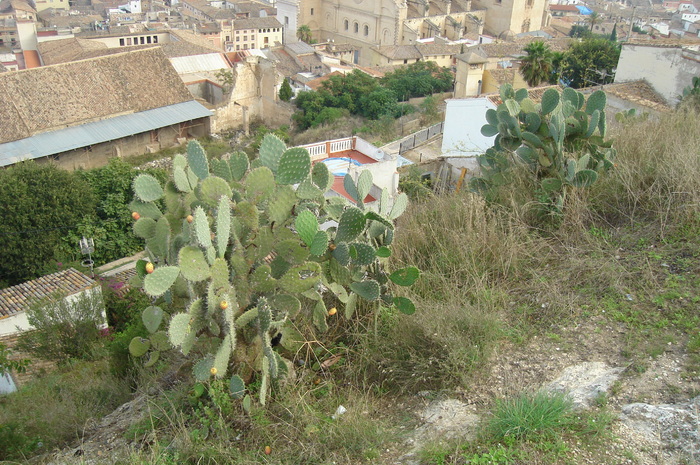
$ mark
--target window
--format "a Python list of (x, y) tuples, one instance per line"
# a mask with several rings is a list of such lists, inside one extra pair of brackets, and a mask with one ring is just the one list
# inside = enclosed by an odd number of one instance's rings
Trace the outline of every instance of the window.
[(236, 50), (240, 50), (240, 45), (236, 45)]
[[(121, 46), (125, 46), (125, 40), (124, 38), (120, 38), (119, 41), (119, 45)], [(0, 40), (0, 45), (2, 45), (2, 40)]]
[(358, 33), (359, 29), (359, 26), (357, 22), (355, 22), (354, 21), (353, 26), (354, 33)]
[(146, 42), (149, 44), (153, 43), (152, 42), (152, 38), (151, 36), (147, 36), (146, 38)]
[(132, 45), (132, 38), (126, 38), (126, 45)]
[(140, 44), (145, 44), (145, 37), (141, 36), (143, 37), (140, 37)]
[(310, 15), (312, 15), (313, 17), (314, 13), (314, 8), (311, 8), (310, 11)]
[(526, 8), (532, 8), (533, 6), (534, 0), (527, 0), (526, 3)]
[(268, 37), (264, 37), (264, 43), (266, 46), (269, 42), (269, 38)]
[(368, 36), (369, 34), (369, 27), (368, 25), (364, 25), (363, 30), (364, 36)]
[(239, 42), (240, 40), (240, 36), (236, 36), (236, 42)]
[(227, 35), (225, 38), (226, 42), (229, 42), (230, 40), (230, 36)]
[(153, 41), (154, 45), (156, 43), (158, 43), (158, 38), (157, 36), (153, 36)]
[(247, 50), (248, 49), (248, 45), (246, 44), (244, 44), (243, 47), (244, 50)]
[(346, 32), (349, 28), (349, 22), (346, 18), (344, 21), (344, 30), (346, 30)]
[(247, 36), (244, 35), (243, 37), (243, 41), (247, 41), (248, 40)]

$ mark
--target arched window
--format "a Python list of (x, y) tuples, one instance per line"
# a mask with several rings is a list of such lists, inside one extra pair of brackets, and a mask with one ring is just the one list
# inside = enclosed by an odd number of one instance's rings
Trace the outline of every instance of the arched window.
[(346, 32), (349, 28), (349, 22), (346, 18), (344, 21), (344, 29)]
[(368, 36), (369, 34), (369, 27), (368, 25), (364, 25), (363, 30), (364, 36)]
[(358, 33), (359, 31), (359, 24), (356, 22), (354, 22), (353, 25), (354, 33)]

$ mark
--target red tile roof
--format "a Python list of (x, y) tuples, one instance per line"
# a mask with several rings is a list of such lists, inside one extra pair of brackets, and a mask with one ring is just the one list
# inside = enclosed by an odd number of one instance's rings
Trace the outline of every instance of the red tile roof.
[(0, 319), (6, 318), (25, 311), (27, 307), (33, 300), (51, 298), (57, 294), (68, 296), (98, 286), (97, 282), (76, 270), (72, 268), (48, 275), (4, 289), (0, 290)]

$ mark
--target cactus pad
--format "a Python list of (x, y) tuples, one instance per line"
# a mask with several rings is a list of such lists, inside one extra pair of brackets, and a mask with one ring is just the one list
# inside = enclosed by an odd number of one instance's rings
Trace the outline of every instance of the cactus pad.
[(330, 171), (325, 163), (315, 163), (312, 169), (312, 181), (321, 191), (325, 193), (331, 186), (333, 184), (334, 178), (333, 174)]
[(307, 263), (293, 267), (286, 272), (280, 280), (280, 286), (286, 291), (292, 293), (301, 293), (315, 286), (319, 281), (321, 274), (321, 268), (320, 264), (313, 262), (307, 262)]
[(311, 169), (311, 160), (307, 150), (302, 148), (293, 148), (285, 151), (279, 160), (276, 176), (277, 183), (284, 185), (297, 184), (307, 178)]
[(392, 221), (403, 214), (408, 205), (408, 196), (404, 193), (400, 193), (396, 198), (392, 207), (389, 217)]
[(245, 175), (249, 167), (249, 160), (247, 155), (243, 152), (236, 152), (231, 155), (228, 162), (230, 167), (230, 171), (232, 176), (235, 181), (240, 181)]
[(191, 331), (190, 324), (191, 316), (187, 313), (177, 313), (171, 318), (168, 333), (170, 341), (173, 346), (180, 346), (184, 343), (189, 332)]
[(541, 110), (543, 115), (546, 115), (552, 112), (558, 106), (559, 102), (559, 94), (556, 89), (550, 88), (545, 91), (542, 97), (541, 104)]
[(157, 331), (162, 321), (164, 313), (160, 307), (154, 306), (148, 306), (142, 313), (142, 320), (146, 328), (151, 334)]
[(351, 207), (346, 210), (341, 216), (337, 229), (337, 233), (335, 239), (338, 242), (347, 242), (354, 239), (364, 230), (366, 223), (366, 219), (362, 211), (357, 208)]
[(344, 188), (350, 197), (357, 202), (360, 202), (364, 199), (360, 199), (359, 193), (356, 185), (351, 175), (349, 173), (344, 176), (343, 183)]
[(221, 178), (229, 182), (233, 180), (229, 164), (227, 161), (218, 159), (212, 159), (210, 162), (210, 170), (213, 175)]
[(151, 202), (160, 199), (164, 193), (160, 184), (156, 178), (148, 174), (140, 174), (133, 180), (133, 186), (134, 192), (139, 199), (144, 202)]
[(235, 399), (240, 399), (244, 397), (245, 393), (245, 384), (242, 378), (237, 375), (233, 375), (230, 380), (229, 384), (229, 388), (231, 395)]
[(355, 293), (364, 299), (370, 301), (377, 300), (380, 296), (380, 286), (378, 282), (374, 280), (366, 280), (368, 281), (356, 282), (350, 284), (350, 289)]
[(141, 357), (146, 354), (150, 347), (150, 340), (140, 337), (134, 337), (131, 341), (128, 347), (130, 354), (134, 357)]
[(295, 190), (290, 186), (280, 186), (275, 190), (274, 199), (268, 204), (268, 215), (271, 222), (280, 225), (286, 222), (290, 216), (297, 200)]
[(187, 158), (188, 164), (192, 171), (198, 178), (203, 180), (209, 176), (209, 166), (205, 151), (198, 141), (189, 141), (187, 148)]
[(150, 202), (143, 202), (135, 198), (129, 205), (129, 210), (139, 213), (141, 217), (146, 217), (151, 218), (155, 220), (159, 219), (162, 215), (162, 213), (159, 209), (154, 203)]
[(286, 145), (280, 138), (272, 134), (266, 134), (260, 146), (260, 155), (259, 159), (263, 166), (267, 167), (274, 173), (276, 173), (278, 169), (280, 159), (286, 150)]
[(246, 202), (240, 202), (236, 205), (235, 210), (236, 215), (240, 220), (243, 225), (253, 230), (257, 229), (259, 225), (259, 214), (257, 209), (253, 203), (245, 201)]
[(319, 300), (314, 307), (313, 314), (313, 322), (315, 327), (321, 332), (326, 332), (328, 329), (327, 319), (328, 312), (323, 300)]
[(267, 167), (260, 167), (249, 172), (245, 179), (246, 196), (249, 201), (257, 202), (268, 199), (273, 193), (275, 189), (275, 182), (273, 172)]
[(320, 256), (324, 254), (328, 248), (329, 239), (328, 234), (324, 231), (317, 231), (312, 242), (310, 246), (310, 253), (315, 256)]
[(375, 248), (370, 245), (362, 243), (354, 243), (350, 245), (350, 255), (352, 259), (354, 265), (365, 266), (373, 263), (376, 258)]
[(400, 312), (404, 314), (410, 315), (415, 313), (416, 309), (414, 303), (409, 299), (405, 297), (393, 297), (393, 303)]
[(411, 266), (394, 271), (389, 277), (391, 281), (400, 286), (411, 286), (420, 276), (420, 269)]
[(174, 283), (180, 272), (179, 268), (174, 266), (157, 267), (153, 273), (147, 275), (144, 279), (144, 289), (147, 294), (153, 297), (159, 297), (165, 293)]
[(192, 189), (185, 169), (176, 165), (173, 169), (173, 180), (176, 187), (178, 191), (183, 192), (190, 192)]
[(371, 172), (367, 170), (363, 170), (360, 174), (358, 178), (357, 187), (358, 196), (359, 196), (358, 200), (363, 201), (368, 195), (373, 184), (373, 180)]
[(586, 103), (585, 110), (590, 116), (596, 109), (600, 112), (604, 111), (607, 103), (607, 99), (606, 95), (603, 91), (597, 90), (590, 95)]
[(193, 217), (194, 235), (199, 245), (207, 249), (212, 246), (211, 233), (206, 212), (200, 207), (196, 207)]
[(219, 201), (216, 219), (216, 244), (219, 257), (223, 257), (225, 254), (230, 236), (231, 219), (231, 215), (229, 201), (229, 197), (225, 196), (222, 196)]
[(180, 249), (178, 257), (178, 263), (183, 277), (190, 282), (199, 282), (209, 278), (210, 276), (210, 269), (204, 254), (201, 249), (190, 246)]
[(198, 191), (200, 200), (211, 207), (216, 207), (218, 204), (221, 197), (225, 197), (227, 200), (231, 198), (232, 192), (230, 187), (226, 181), (222, 178), (214, 176), (209, 176), (201, 182)]
[(155, 236), (156, 222), (154, 219), (147, 217), (142, 217), (134, 223), (133, 227), (133, 231), (135, 235), (141, 238), (145, 239), (149, 239)]
[(319, 228), (318, 221), (315, 215), (309, 211), (306, 210), (299, 213), (295, 220), (295, 227), (302, 240), (309, 246), (313, 243), (315, 235)]

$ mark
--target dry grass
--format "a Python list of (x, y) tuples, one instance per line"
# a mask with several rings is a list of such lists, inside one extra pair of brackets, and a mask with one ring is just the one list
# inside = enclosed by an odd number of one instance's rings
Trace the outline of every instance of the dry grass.
[(642, 222), (658, 227), (663, 235), (674, 223), (683, 222), (700, 214), (700, 123), (700, 115), (693, 112), (680, 111), (667, 114), (659, 121), (648, 120), (620, 127), (615, 137), (618, 150), (617, 167), (592, 190), (592, 206), (611, 224), (616, 226), (631, 225)]

